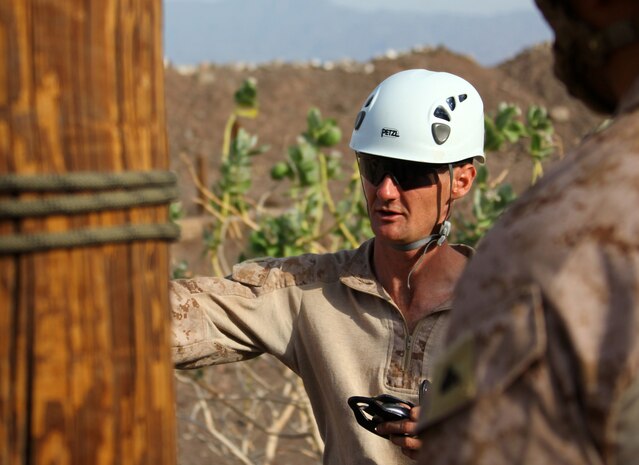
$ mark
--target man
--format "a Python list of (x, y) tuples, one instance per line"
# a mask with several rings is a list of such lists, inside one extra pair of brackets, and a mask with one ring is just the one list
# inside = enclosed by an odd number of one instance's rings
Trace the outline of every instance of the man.
[(423, 446), (417, 463), (430, 465), (481, 464), (634, 464), (639, 462), (639, 217), (639, 4), (636, 0), (536, 0), (539, 7), (555, 31), (555, 70), (569, 90), (595, 108), (615, 114), (611, 124), (585, 141), (514, 204), (487, 236), (458, 284), (446, 342), (447, 349), (437, 363), (428, 401), (419, 424)]
[[(451, 74), (409, 69), (387, 78), (370, 94), (357, 117), (350, 144), (356, 152), (374, 237), (356, 249), (327, 254), (252, 261), (237, 265), (229, 278), (199, 278), (172, 282), (174, 362), (178, 368), (189, 368), (248, 359), (269, 352), (302, 377), (325, 445), (324, 462), (330, 464), (410, 463), (400, 452), (418, 449), (419, 440), (409, 437), (392, 437), (396, 444), (359, 426), (346, 401), (352, 396), (392, 395), (417, 404), (419, 383), (428, 376), (446, 324), (453, 288), (472, 250), (467, 247), (449, 245), (446, 240), (452, 203), (469, 192), (476, 174), (472, 159), (483, 160), (483, 105), (479, 94), (468, 82)], [(416, 415), (398, 423), (397, 432), (413, 432)]]

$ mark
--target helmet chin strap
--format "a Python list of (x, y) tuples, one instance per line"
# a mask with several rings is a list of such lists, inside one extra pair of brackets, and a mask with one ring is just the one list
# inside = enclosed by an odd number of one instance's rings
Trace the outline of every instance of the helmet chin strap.
[[(408, 244), (393, 244), (394, 249), (404, 251), (414, 250), (423, 246), (424, 248), (419, 258), (410, 271), (407, 278), (407, 288), (411, 290), (410, 281), (413, 273), (419, 266), (422, 262), (427, 252), (433, 244), (440, 246), (447, 240), (451, 230), (451, 224), (449, 220), (451, 212), (451, 205), (449, 204), (447, 214), (445, 219), (440, 226), (438, 233), (431, 235)], [(453, 167), (449, 162), (448, 168), (449, 166), (450, 185), (449, 202), (452, 202), (452, 185), (454, 180)]]
[(413, 242), (406, 244), (392, 244), (391, 246), (395, 249), (401, 251), (408, 251), (417, 249), (425, 245), (429, 245), (431, 242), (436, 241), (437, 245), (440, 246), (445, 242), (447, 238), (450, 233), (452, 227), (450, 221), (446, 220), (440, 225), (439, 233), (433, 234)]

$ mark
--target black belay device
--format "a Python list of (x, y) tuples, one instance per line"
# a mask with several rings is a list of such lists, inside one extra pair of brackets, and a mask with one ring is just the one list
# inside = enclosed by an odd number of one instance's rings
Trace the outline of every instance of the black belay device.
[(348, 404), (353, 411), (358, 424), (371, 432), (383, 437), (387, 438), (387, 436), (379, 434), (375, 429), (378, 424), (388, 421), (395, 421), (405, 419), (410, 417), (410, 411), (414, 404), (391, 395), (383, 394), (375, 397), (353, 396), (348, 399)]

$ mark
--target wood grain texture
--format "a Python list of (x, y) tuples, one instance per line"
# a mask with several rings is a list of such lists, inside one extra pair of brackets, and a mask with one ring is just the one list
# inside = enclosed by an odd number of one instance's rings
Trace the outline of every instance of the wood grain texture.
[[(0, 257), (0, 464), (175, 464), (175, 422), (173, 381), (168, 340), (169, 321), (168, 284), (169, 270), (168, 245), (158, 240), (124, 244), (110, 244)], [(0, 4), (0, 173), (36, 174), (87, 171), (116, 172), (169, 169), (165, 129), (162, 37), (162, 4), (160, 0), (6, 0)], [(69, 216), (62, 215), (0, 222), (0, 234), (56, 232), (91, 227), (168, 222), (166, 205)], [(20, 198), (33, 198), (43, 194), (23, 193)]]

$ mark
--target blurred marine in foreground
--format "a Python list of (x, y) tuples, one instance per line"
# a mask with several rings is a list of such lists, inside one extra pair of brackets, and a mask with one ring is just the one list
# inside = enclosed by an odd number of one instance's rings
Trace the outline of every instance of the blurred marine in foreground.
[(555, 71), (573, 94), (600, 111), (613, 114), (612, 123), (587, 139), (514, 204), (482, 242), (458, 284), (444, 353), (435, 369), (427, 408), (423, 407), (419, 425), (423, 445), (417, 463), (430, 464), (639, 464), (639, 2), (635, 0), (537, 0), (538, 6), (555, 32)]

